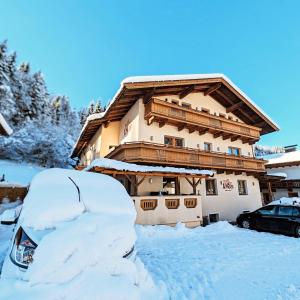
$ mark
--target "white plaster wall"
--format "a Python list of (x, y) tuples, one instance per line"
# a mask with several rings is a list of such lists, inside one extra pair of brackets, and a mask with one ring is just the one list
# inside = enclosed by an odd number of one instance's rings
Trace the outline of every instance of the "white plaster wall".
[(139, 110), (139, 102), (137, 101), (126, 114), (121, 121), (120, 124), (119, 144), (122, 144), (128, 142), (138, 141), (139, 139), (139, 125), (140, 121)]
[[(202, 219), (202, 212), (201, 197), (197, 195), (197, 206), (194, 208), (186, 208), (184, 204), (184, 199), (190, 197), (178, 196), (147, 196), (141, 197), (137, 196), (132, 198), (134, 201), (137, 214), (136, 224), (152, 225), (159, 224), (173, 225), (179, 222), (187, 223), (188, 226), (199, 226)], [(155, 210), (144, 211), (139, 204), (141, 199), (158, 199), (158, 204)], [(165, 199), (180, 199), (180, 206), (176, 209), (168, 209), (165, 205)], [(191, 196), (191, 198), (195, 198), (195, 196)]]

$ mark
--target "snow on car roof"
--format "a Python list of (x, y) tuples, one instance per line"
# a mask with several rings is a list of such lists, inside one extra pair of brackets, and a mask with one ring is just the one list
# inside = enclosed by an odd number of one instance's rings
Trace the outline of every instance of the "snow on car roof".
[(154, 166), (149, 166), (141, 165), (130, 163), (120, 161), (106, 158), (97, 158), (84, 170), (88, 171), (95, 167), (99, 167), (109, 169), (125, 171), (142, 172), (149, 172), (149, 173), (153, 172), (181, 174), (200, 175), (204, 175), (213, 176), (215, 172), (210, 170), (193, 169), (181, 168), (172, 167)]
[(291, 205), (300, 206), (300, 198), (296, 197), (286, 198), (287, 197), (283, 197), (277, 200), (275, 200), (269, 203), (268, 205)]
[[(54, 168), (46, 170), (40, 173), (33, 178), (29, 191), (24, 201), (24, 205), (22, 213), (20, 217), (21, 221), (24, 226), (31, 227), (35, 229), (45, 229), (55, 227), (58, 223), (74, 219), (85, 211), (87, 211), (109, 215), (126, 216), (134, 221), (136, 216), (136, 212), (131, 199), (122, 184), (110, 176), (94, 173), (71, 170), (59, 169)], [(78, 186), (80, 193), (80, 200), (78, 191), (76, 186)]]
[(299, 150), (297, 151), (290, 152), (284, 153), (279, 153), (267, 155), (263, 157), (266, 160), (268, 160), (267, 165), (278, 164), (292, 162), (299, 162), (300, 160), (300, 152)]

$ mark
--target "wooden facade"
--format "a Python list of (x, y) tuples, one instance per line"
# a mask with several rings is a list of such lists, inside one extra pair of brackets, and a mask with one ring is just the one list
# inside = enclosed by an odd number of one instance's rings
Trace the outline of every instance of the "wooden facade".
[(180, 148), (159, 144), (155, 144), (143, 142), (135, 142), (131, 143), (121, 144), (106, 156), (108, 158), (134, 163), (151, 164), (165, 165), (183, 167), (187, 167), (220, 170), (230, 170), (238, 173), (242, 172), (255, 173), (260, 173), (265, 172), (265, 161), (263, 160), (250, 157), (229, 155), (229, 154), (185, 148)]
[(208, 113), (190, 108), (183, 107), (176, 104), (170, 103), (153, 97), (145, 106), (145, 118), (148, 122), (149, 126), (153, 122), (158, 122), (160, 127), (163, 127), (166, 123), (177, 127), (179, 131), (186, 128), (191, 132), (198, 131), (200, 135), (202, 135), (208, 132), (214, 134), (216, 138), (221, 135), (223, 139), (230, 139), (233, 141), (239, 139), (246, 143), (252, 144), (260, 139), (260, 133), (261, 129), (257, 127), (248, 125), (243, 123), (227, 119), (223, 117), (212, 115)]

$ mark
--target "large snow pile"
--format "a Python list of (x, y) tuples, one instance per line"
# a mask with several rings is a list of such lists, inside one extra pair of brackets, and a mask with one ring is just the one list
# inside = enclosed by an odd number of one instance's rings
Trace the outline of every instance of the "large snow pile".
[(116, 160), (105, 158), (99, 158), (92, 161), (92, 163), (84, 170), (90, 170), (95, 167), (105, 168), (109, 169), (126, 171), (141, 172), (146, 172), (150, 173), (153, 172), (172, 173), (176, 174), (178, 173), (189, 174), (206, 175), (210, 176), (214, 175), (215, 171), (205, 170), (195, 169), (179, 168), (173, 167), (153, 166), (139, 165), (137, 164), (124, 162)]
[(233, 299), (254, 300), (259, 299), (274, 300), (295, 300), (300, 298), (299, 246), (300, 240), (292, 237), (259, 232), (237, 228), (226, 222), (219, 222), (212, 225), (190, 229), (180, 225), (175, 228), (164, 226), (137, 226), (138, 239), (137, 244), (138, 255), (152, 276), (156, 284), (164, 283), (168, 294), (168, 298), (173, 300), (206, 299), (212, 300), (219, 299)]
[(8, 183), (12, 184), (25, 186), (29, 185), (32, 179), (37, 173), (38, 173), (45, 169), (36, 165), (23, 163), (19, 163), (7, 160), (0, 160), (0, 179), (4, 174), (5, 181), (3, 185)]
[[(36, 232), (46, 230), (51, 230), (40, 241), (34, 255), (34, 261), (19, 281), (6, 275), (4, 267), (3, 277), (0, 283), (0, 299), (97, 299), (152, 299), (157, 296), (155, 286), (140, 262), (122, 257), (131, 250), (136, 240), (134, 225), (136, 216), (134, 205), (121, 183), (109, 176), (93, 173), (56, 169), (51, 169), (39, 173), (32, 181), (29, 192), (25, 199), (23, 209), (18, 222), (24, 227)], [(80, 191), (80, 200), (77, 189), (76, 184)]]

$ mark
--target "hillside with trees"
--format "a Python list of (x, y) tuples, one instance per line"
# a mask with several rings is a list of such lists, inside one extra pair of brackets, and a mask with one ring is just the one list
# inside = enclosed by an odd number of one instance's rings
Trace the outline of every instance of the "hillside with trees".
[(49, 93), (43, 75), (40, 71), (32, 72), (29, 63), (23, 63), (17, 67), (16, 58), (16, 53), (9, 53), (7, 47), (7, 42), (5, 41), (0, 44), (0, 111), (15, 132), (9, 137), (0, 137), (0, 159), (7, 159), (38, 164), (42, 166), (51, 167), (65, 167), (73, 162), (68, 158), (72, 148), (77, 138), (81, 128), (89, 112), (84, 109), (79, 112), (71, 108), (69, 100), (65, 95), (54, 95)]

